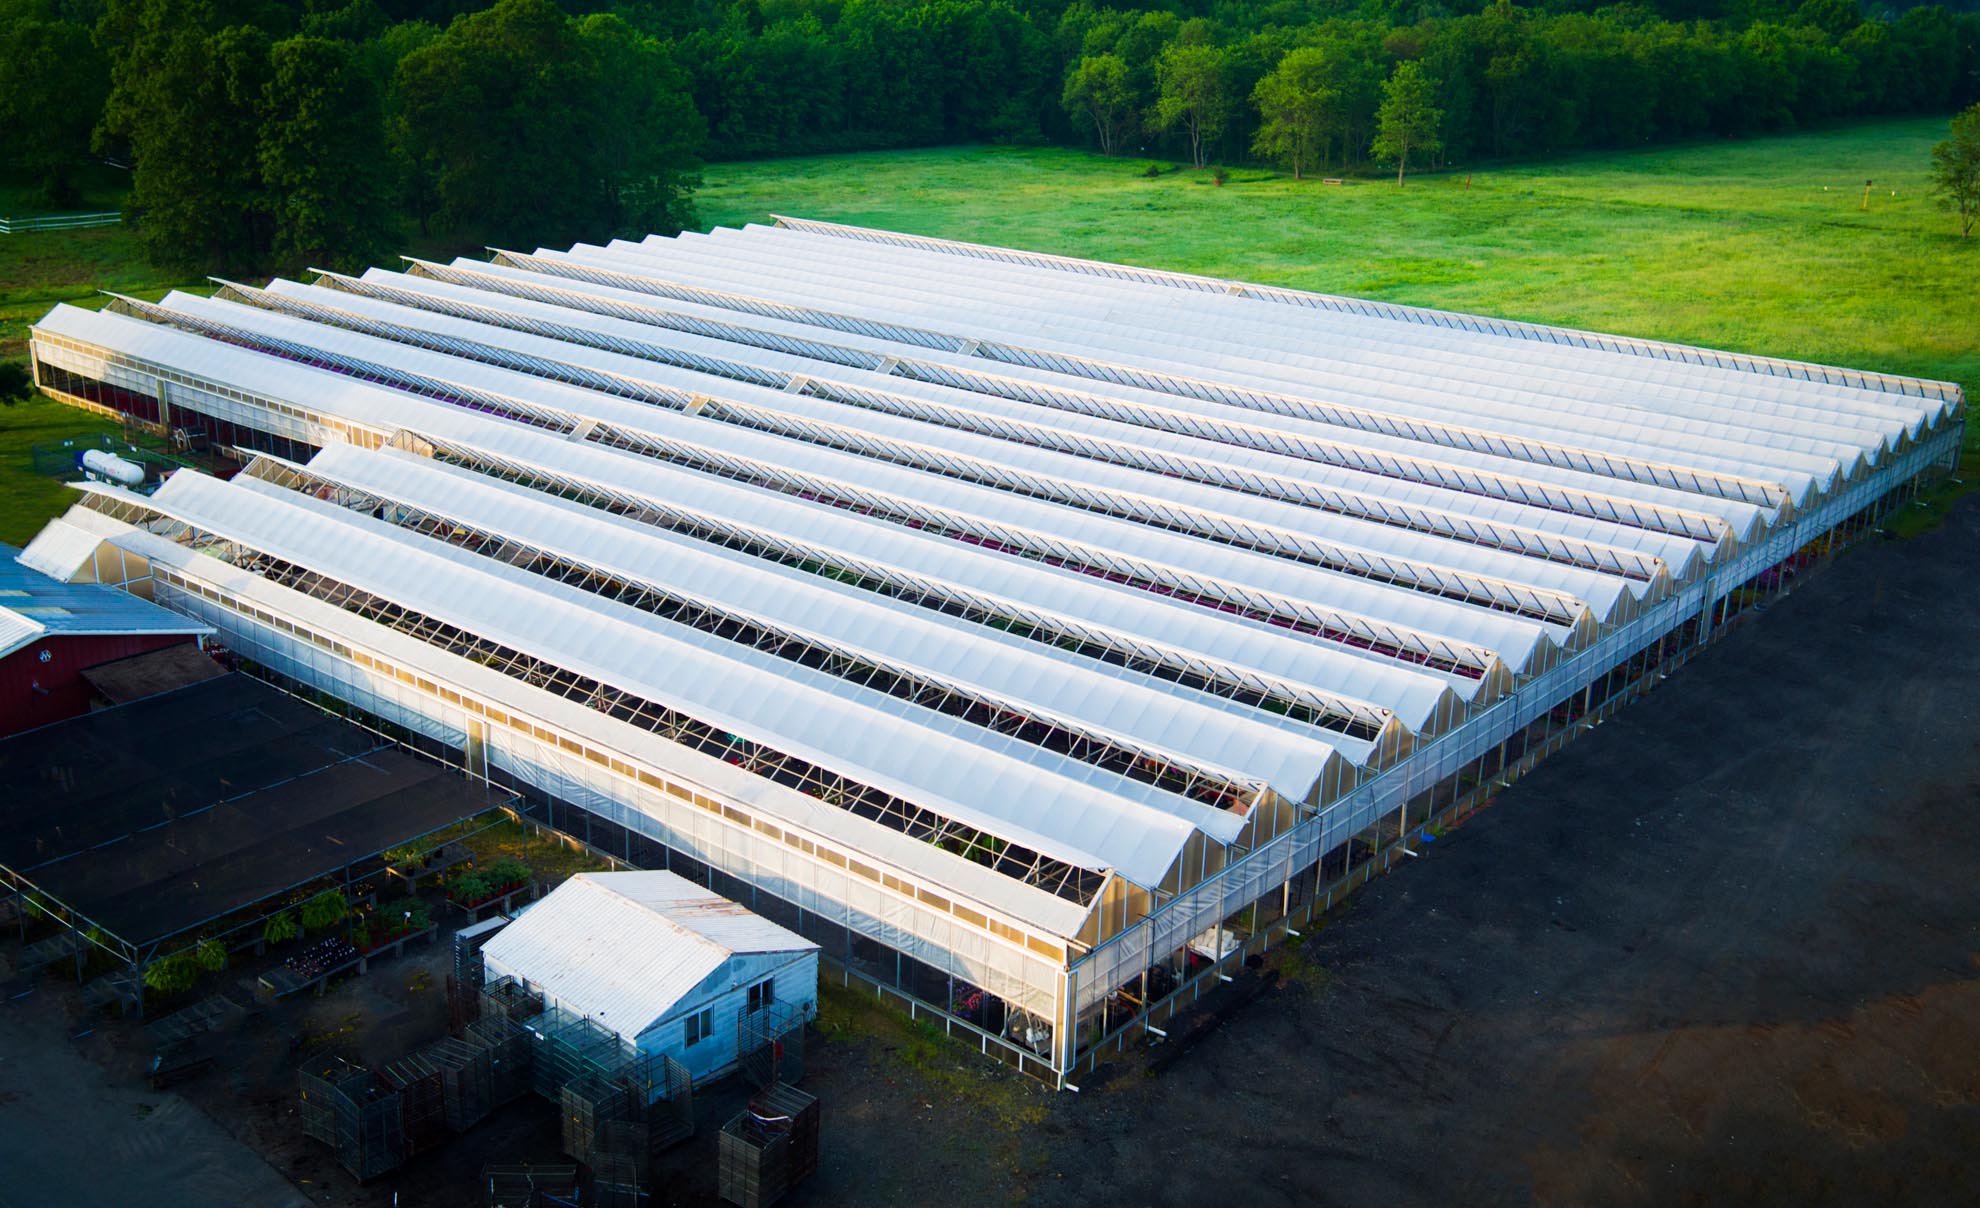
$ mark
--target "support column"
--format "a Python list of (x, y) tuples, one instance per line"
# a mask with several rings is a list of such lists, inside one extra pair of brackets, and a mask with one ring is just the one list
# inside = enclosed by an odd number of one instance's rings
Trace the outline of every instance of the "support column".
[(1077, 1054), (1076, 1033), (1076, 974), (1070, 967), (1058, 974), (1059, 998), (1057, 1014), (1053, 1028), (1053, 1062), (1062, 1087), (1071, 1071)]

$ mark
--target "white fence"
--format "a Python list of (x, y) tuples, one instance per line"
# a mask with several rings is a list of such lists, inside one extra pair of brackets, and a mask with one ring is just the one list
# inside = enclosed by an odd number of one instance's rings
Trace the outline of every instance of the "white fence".
[(89, 228), (122, 224), (123, 218), (122, 212), (96, 212), (75, 214), (12, 218), (0, 216), (0, 234), (8, 234)]

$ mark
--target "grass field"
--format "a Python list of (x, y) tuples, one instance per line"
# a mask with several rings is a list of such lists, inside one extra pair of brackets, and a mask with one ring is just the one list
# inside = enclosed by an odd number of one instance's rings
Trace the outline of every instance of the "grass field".
[[(0, 236), (0, 357), (24, 357), (29, 326), (59, 302), (99, 305), (104, 290), (154, 297), (176, 286), (199, 284), (197, 276), (161, 272), (144, 261), (133, 230), (120, 226), (68, 231)], [(83, 199), (73, 212), (119, 209), (128, 175), (106, 166), (93, 165), (82, 175)], [(50, 212), (23, 183), (0, 175), (0, 215), (23, 216)]]
[[(1578, 157), (1543, 164), (1419, 178), (1401, 189), (1374, 179), (1335, 186), (1240, 170), (1220, 189), (1199, 171), (1144, 178), (1145, 159), (1112, 160), (1057, 149), (949, 149), (715, 165), (697, 199), (705, 225), (737, 225), (781, 213), (1506, 317), (1960, 381), (1971, 395), (1980, 395), (1980, 311), (1974, 299), (1980, 240), (1959, 241), (1952, 218), (1926, 195), (1930, 146), (1945, 135), (1944, 119), (1918, 119), (1767, 139)], [(1876, 179), (1868, 213), (1861, 211), (1864, 179)]]
[[(709, 168), (698, 202), (705, 225), (736, 225), (783, 213), (1717, 347), (1957, 381), (1980, 398), (1980, 239), (1959, 241), (1953, 222), (1925, 193), (1930, 146), (1946, 134), (1943, 118), (1883, 122), (1744, 142), (1721, 142), (1420, 177), (1402, 189), (1376, 178), (1336, 186), (1260, 171), (1236, 171), (1222, 188), (1198, 171), (1145, 177), (1146, 158), (1107, 159), (1070, 150), (972, 147), (723, 164)], [(149, 297), (195, 282), (148, 268), (138, 256), (132, 231), (117, 229), (0, 238), (0, 356), (22, 355), (28, 325), (58, 301), (86, 302), (104, 288)], [(62, 496), (20, 484), (23, 450), (63, 426), (45, 407), (0, 412), (0, 539), (19, 541)], [(116, 178), (93, 179), (89, 208), (115, 203)], [(27, 212), (20, 192), (0, 185), (0, 212)], [(1864, 179), (1877, 182), (1863, 211)]]
[(31, 449), (36, 445), (57, 442), (65, 438), (116, 432), (119, 426), (42, 397), (0, 410), (0, 542), (23, 546), (48, 519), (66, 508), (76, 494), (58, 478), (33, 473)]

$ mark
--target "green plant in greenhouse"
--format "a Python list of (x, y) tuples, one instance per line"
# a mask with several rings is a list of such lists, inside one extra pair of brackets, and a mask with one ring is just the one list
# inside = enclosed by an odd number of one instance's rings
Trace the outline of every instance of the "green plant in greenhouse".
[(400, 933), (409, 934), (423, 930), (432, 923), (430, 910), (424, 901), (414, 897), (405, 897), (381, 906), (377, 915), (386, 934)]
[(423, 865), (431, 850), (418, 845), (407, 845), (386, 851), (384, 858), (387, 864), (396, 871), (407, 873), (414, 871)]
[(307, 900), (301, 907), (301, 922), (306, 929), (314, 931), (326, 928), (345, 918), (350, 912), (350, 903), (342, 892), (335, 890), (326, 890)]
[(282, 911), (272, 916), (265, 922), (262, 932), (262, 937), (265, 942), (272, 945), (286, 942), (296, 939), (301, 933), (294, 915), (288, 911)]
[(206, 972), (213, 973), (224, 971), (228, 964), (228, 954), (225, 946), (217, 940), (209, 939), (199, 944), (195, 950), (193, 958), (198, 967)]
[(488, 869), (486, 874), (490, 883), (490, 889), (499, 889), (525, 882), (529, 878), (530, 868), (522, 862), (510, 857), (504, 857), (494, 862)]
[(163, 995), (171, 995), (181, 993), (190, 988), (197, 980), (198, 968), (186, 952), (181, 951), (149, 965), (144, 971), (143, 982), (146, 987)]

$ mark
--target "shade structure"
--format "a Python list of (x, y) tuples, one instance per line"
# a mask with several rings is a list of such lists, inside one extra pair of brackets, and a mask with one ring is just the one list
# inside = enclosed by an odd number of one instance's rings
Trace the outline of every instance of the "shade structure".
[(182, 471), (150, 496), (96, 485), (23, 556), (70, 578), (123, 582), (210, 623), (264, 666), (456, 747), (470, 771), (536, 790), (723, 876), (794, 926), (832, 929), (827, 955), (882, 965), (945, 1008), (983, 991), (1029, 1018), (1004, 1035), (1051, 1035), (1040, 1056), (1063, 1076), (1083, 1022), (1193, 938), (1378, 827), (1391, 836), (1492, 749), (1697, 638), (1748, 585), (1777, 584), (1830, 535), (1957, 452), (1964, 402), (1953, 385), (791, 219), (766, 227), (407, 266), (52, 311), (33, 331), (38, 382), (56, 396), (203, 438), (245, 464), (230, 481)]

